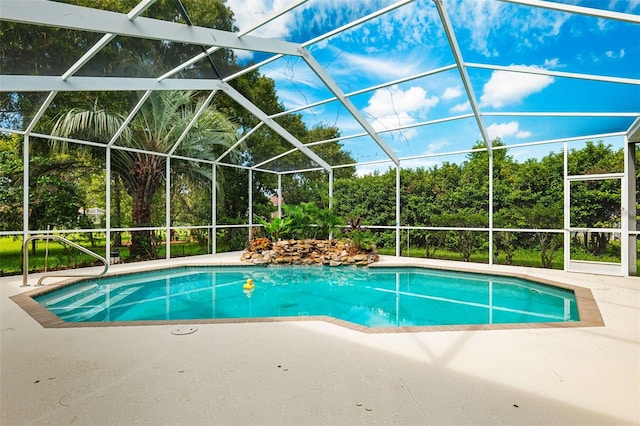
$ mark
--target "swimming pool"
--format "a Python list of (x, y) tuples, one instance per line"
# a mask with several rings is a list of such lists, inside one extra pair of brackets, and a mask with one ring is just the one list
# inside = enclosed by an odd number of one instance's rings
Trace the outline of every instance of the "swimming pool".
[[(251, 318), (281, 318), (326, 316), (367, 327), (399, 327), (471, 324), (560, 323), (579, 321), (575, 294), (572, 290), (536, 283), (518, 278), (419, 268), (370, 268), (307, 266), (234, 267), (229, 265), (208, 267), (181, 267), (87, 280), (33, 297), (36, 301), (65, 322), (177, 321), (181, 320)], [(254, 284), (253, 290), (245, 286), (250, 278)]]

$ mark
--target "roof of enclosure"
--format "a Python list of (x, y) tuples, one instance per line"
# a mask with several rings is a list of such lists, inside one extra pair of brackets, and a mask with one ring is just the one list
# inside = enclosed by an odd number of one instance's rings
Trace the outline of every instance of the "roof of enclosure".
[[(477, 141), (489, 142), (498, 136), (507, 146), (564, 139), (628, 134), (632, 140), (640, 140), (640, 5), (639, 1), (451, 0), (287, 0), (226, 0), (236, 17), (237, 33), (199, 27), (188, 22), (170, 22), (151, 18), (156, 0), (142, 0), (126, 14), (43, 0), (0, 0), (0, 20), (29, 25), (68, 28), (96, 35), (94, 45), (78, 46), (77, 57), (65, 64), (62, 60), (53, 76), (26, 69), (1, 69), (0, 90), (7, 93), (42, 92), (42, 104), (16, 129), (6, 129), (22, 133), (33, 132), (39, 118), (58, 93), (68, 91), (115, 91), (206, 90), (219, 97), (223, 92), (291, 144), (291, 151), (273, 153), (275, 158), (301, 151), (321, 170), (339, 166), (319, 156), (314, 147), (326, 141), (301, 142), (229, 84), (240, 75), (254, 68), (274, 80), (279, 98), (288, 113), (300, 114), (309, 127), (319, 123), (340, 128), (340, 142), (363, 169), (378, 164), (411, 164), (411, 160), (439, 153), (453, 153), (469, 149)], [(127, 38), (145, 38), (161, 43), (202, 46), (203, 53), (162, 72), (142, 77), (89, 75), (82, 69), (108, 45)], [(191, 78), (183, 71), (220, 48), (232, 49), (242, 70), (215, 78)], [(282, 172), (269, 159), (246, 166)], [(135, 114), (139, 105), (131, 105), (131, 114)]]

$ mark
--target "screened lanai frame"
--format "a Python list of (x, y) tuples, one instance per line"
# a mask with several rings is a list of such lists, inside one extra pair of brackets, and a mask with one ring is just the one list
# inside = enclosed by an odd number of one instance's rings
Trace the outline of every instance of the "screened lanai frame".
[[(324, 68), (309, 50), (309, 46), (416, 2), (416, 0), (401, 0), (306, 41), (299, 43), (252, 36), (251, 33), (304, 5), (308, 0), (292, 1), (285, 9), (276, 11), (242, 32), (234, 33), (142, 17), (156, 0), (143, 0), (127, 14), (91, 9), (48, 1), (0, 0), (0, 20), (20, 23), (73, 29), (103, 34), (99, 41), (84, 53), (78, 51), (80, 58), (62, 74), (56, 76), (0, 74), (0, 92), (34, 92), (48, 93), (35, 115), (23, 129), (0, 128), (2, 132), (23, 135), (24, 159), (23, 230), (18, 232), (1, 231), (0, 235), (23, 235), (24, 240), (34, 233), (53, 233), (53, 231), (29, 231), (29, 146), (31, 138), (57, 139), (33, 130), (59, 91), (143, 91), (146, 95), (131, 110), (128, 120), (132, 118), (153, 90), (189, 90), (210, 91), (209, 101), (221, 91), (253, 114), (261, 122), (258, 126), (268, 126), (292, 146), (291, 150), (254, 165), (233, 164), (225, 161), (226, 154), (215, 160), (182, 157), (175, 154), (179, 140), (169, 154), (153, 153), (167, 157), (165, 179), (166, 190), (165, 227), (113, 228), (110, 223), (111, 193), (110, 151), (114, 149), (126, 149), (115, 144), (118, 134), (106, 145), (96, 142), (57, 138), (72, 143), (104, 147), (106, 159), (106, 227), (102, 229), (55, 230), (56, 233), (74, 232), (105, 232), (108, 253), (111, 233), (117, 231), (154, 230), (166, 231), (167, 240), (172, 229), (199, 228), (212, 229), (212, 253), (216, 250), (216, 230), (233, 226), (250, 229), (254, 227), (252, 177), (255, 172), (273, 173), (278, 176), (277, 200), (282, 198), (282, 177), (287, 174), (321, 170), (327, 173), (330, 203), (333, 195), (333, 170), (348, 166), (369, 167), (389, 166), (396, 169), (395, 199), (397, 220), (395, 226), (377, 226), (377, 228), (395, 230), (396, 256), (400, 255), (401, 231), (414, 229), (435, 230), (465, 229), (489, 233), (489, 264), (493, 263), (493, 232), (540, 232), (540, 229), (495, 228), (493, 222), (493, 149), (486, 122), (489, 118), (500, 116), (607, 118), (624, 118), (630, 123), (623, 131), (614, 126), (609, 130), (591, 134), (579, 134), (557, 139), (541, 140), (504, 147), (509, 148), (563, 143), (565, 156), (565, 214), (563, 229), (548, 229), (544, 232), (563, 233), (565, 244), (564, 270), (580, 270), (625, 275), (636, 272), (636, 220), (635, 143), (640, 142), (640, 108), (632, 111), (495, 112), (483, 111), (470, 78), (469, 70), (488, 70), (549, 76), (578, 81), (594, 81), (639, 87), (640, 79), (635, 78), (512, 67), (465, 60), (444, 0), (433, 0), (452, 55), (452, 61), (444, 66), (421, 71), (413, 75), (345, 93), (328, 70)], [(386, 133), (447, 123), (457, 123), (463, 120), (473, 121), (489, 155), (489, 226), (485, 228), (438, 228), (401, 225), (400, 172), (403, 166), (417, 159), (467, 153), (471, 150), (400, 157), (384, 138)], [(171, 163), (172, 159), (194, 161), (211, 165), (214, 178), (217, 166), (242, 168), (248, 170), (249, 188), (248, 223), (239, 225), (217, 224), (215, 177), (212, 183), (212, 216), (210, 225), (170, 227), (171, 205)], [(612, 268), (572, 263), (568, 255), (570, 233), (581, 229), (572, 229), (569, 222), (570, 182), (582, 179), (619, 179), (622, 193), (620, 234), (622, 248), (620, 265)], [(369, 118), (351, 101), (358, 95), (446, 72), (458, 72), (471, 112), (377, 130)], [(114, 38), (123, 36), (154, 39), (204, 46), (207, 51), (155, 78), (104, 77), (79, 77), (74, 75)], [(282, 57), (292, 57), (302, 61), (332, 96), (269, 117), (231, 86), (228, 82), (253, 69), (259, 69)], [(303, 144), (275, 121), (279, 116), (322, 106), (336, 101), (361, 128), (361, 132), (344, 135), (337, 139)], [(593, 139), (622, 138), (624, 147), (624, 172), (600, 176), (568, 176), (567, 169), (568, 143)], [(232, 75), (217, 79), (191, 79), (175, 78), (180, 71), (221, 48), (266, 52), (273, 56)], [(384, 154), (384, 158), (350, 164), (331, 165), (312, 150), (314, 144), (336, 141), (346, 141), (360, 137), (370, 138), (373, 148)], [(537, 0), (495, 0), (527, 8), (538, 8), (639, 25), (640, 17), (629, 13)], [(275, 170), (268, 167), (273, 161), (292, 152), (302, 152), (318, 166), (304, 170)], [(166, 258), (171, 256), (168, 243)], [(596, 229), (605, 232), (614, 232), (609, 229)]]

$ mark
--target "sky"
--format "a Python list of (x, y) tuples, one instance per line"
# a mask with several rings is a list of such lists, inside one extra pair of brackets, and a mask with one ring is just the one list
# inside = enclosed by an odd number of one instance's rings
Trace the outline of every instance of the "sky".
[[(498, 137), (508, 145), (624, 131), (631, 125), (635, 117), (530, 117), (521, 113), (640, 113), (640, 24), (573, 14), (491, 0), (444, 0), (453, 29), (486, 132), (491, 139)], [(432, 0), (416, 0), (327, 38), (321, 37), (326, 33), (398, 2), (386, 0), (309, 0), (255, 31), (251, 35), (302, 43), (346, 94), (363, 91), (349, 98), (387, 144), (401, 159), (470, 149), (482, 136), (458, 70), (436, 8)], [(333, 98), (332, 94), (300, 58), (285, 57), (261, 66), (260, 72), (274, 79), (280, 100), (288, 110)], [(299, 111), (309, 127), (318, 124), (338, 126), (343, 136), (354, 136), (341, 142), (356, 160), (365, 162), (386, 159), (386, 154), (368, 137), (363, 137), (364, 130), (338, 101)], [(242, 31), (300, 0), (227, 0), (227, 4), (234, 12), (237, 26)], [(640, 0), (577, 0), (566, 3), (640, 15)], [(545, 71), (596, 75), (634, 79), (631, 84), (613, 83), (538, 74)], [(266, 56), (237, 51), (238, 62), (262, 61)], [(520, 150), (522, 156), (537, 156), (542, 147)], [(487, 69), (485, 65), (503, 67), (508, 69)], [(398, 82), (403, 79), (422, 75), (414, 80)], [(426, 162), (410, 160), (418, 165)]]

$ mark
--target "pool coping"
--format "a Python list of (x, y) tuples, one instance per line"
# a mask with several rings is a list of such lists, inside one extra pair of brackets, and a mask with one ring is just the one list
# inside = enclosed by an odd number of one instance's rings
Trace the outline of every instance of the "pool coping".
[[(470, 268), (457, 268), (451, 266), (427, 265), (409, 262), (397, 263), (390, 262), (385, 264), (369, 264), (367, 268), (394, 268), (399, 267), (441, 270), (518, 278), (541, 284), (570, 290), (574, 292), (580, 320), (567, 322), (547, 322), (523, 323), (448, 325), (380, 327), (368, 327), (328, 316), (299, 316), (243, 318), (126, 321), (114, 322), (66, 322), (34, 300), (33, 297), (51, 292), (86, 279), (86, 277), (73, 278), (30, 290), (8, 297), (44, 328), (126, 327), (131, 326), (221, 324), (292, 322), (321, 321), (363, 333), (370, 334), (428, 332), (443, 331), (462, 331), (530, 329), (597, 327), (605, 326), (599, 307), (590, 289), (558, 281), (518, 272), (492, 271)], [(109, 277), (185, 267), (255, 267), (256, 265), (235, 262), (218, 264), (196, 263), (187, 263), (179, 265), (135, 269), (135, 271), (119, 271), (106, 274), (105, 277)]]

